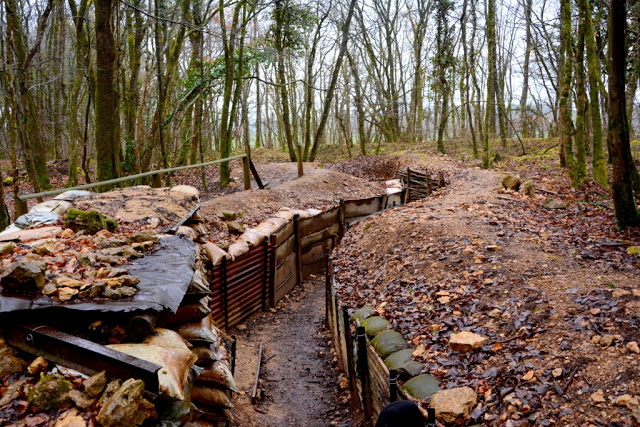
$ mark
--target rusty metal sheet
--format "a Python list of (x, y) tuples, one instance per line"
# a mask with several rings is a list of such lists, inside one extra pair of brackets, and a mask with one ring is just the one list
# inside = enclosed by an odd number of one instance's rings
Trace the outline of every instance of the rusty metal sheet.
[(195, 267), (196, 246), (191, 239), (174, 236), (170, 236), (160, 239), (160, 248), (152, 253), (129, 263), (122, 265), (130, 274), (140, 278), (140, 282), (137, 286), (138, 292), (131, 298), (117, 300), (102, 298), (89, 301), (83, 300), (61, 303), (40, 294), (29, 297), (7, 293), (0, 289), (0, 315), (11, 313), (16, 314), (25, 310), (39, 310), (57, 308), (85, 311), (118, 312), (129, 312), (139, 310), (150, 310), (161, 311), (165, 309), (175, 312), (179, 306), (191, 281)]

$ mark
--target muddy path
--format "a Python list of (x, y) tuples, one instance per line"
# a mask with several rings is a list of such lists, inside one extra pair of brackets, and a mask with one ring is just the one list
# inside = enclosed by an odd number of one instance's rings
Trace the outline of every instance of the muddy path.
[[(233, 330), (237, 338), (237, 356), (235, 377), (239, 391), (233, 398), (234, 426), (304, 426), (308, 427), (334, 425), (346, 427), (356, 425), (349, 416), (348, 403), (348, 394), (338, 388), (339, 373), (328, 333), (325, 329), (324, 277), (310, 278), (276, 305), (276, 309), (257, 314), (244, 324)], [(263, 400), (252, 405), (251, 394), (254, 383), (260, 341), (264, 344), (259, 387), (265, 391)]]

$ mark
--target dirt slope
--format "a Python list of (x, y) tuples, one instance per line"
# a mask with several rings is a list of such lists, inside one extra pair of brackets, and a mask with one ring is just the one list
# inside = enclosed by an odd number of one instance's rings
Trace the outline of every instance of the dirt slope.
[[(502, 176), (495, 172), (462, 167), (441, 157), (408, 159), (412, 166), (446, 170), (453, 184), (444, 193), (382, 214), (352, 229), (334, 255), (343, 297), (355, 308), (370, 303), (412, 342), (414, 347), (423, 346), (426, 350), (421, 358), (427, 371), (438, 377), (446, 388), (469, 385), (479, 394), (480, 402), (464, 424), (509, 425), (633, 425), (640, 422), (638, 409), (613, 404), (623, 394), (640, 395), (639, 355), (625, 348), (631, 341), (640, 342), (640, 278), (637, 258), (627, 256), (623, 248), (605, 246), (596, 236), (585, 236), (583, 245), (577, 245), (565, 237), (564, 230), (553, 226), (555, 218), (575, 214), (573, 210), (547, 211), (542, 208), (543, 196), (530, 200), (518, 194), (505, 194), (500, 185)], [(447, 345), (449, 335), (460, 330), (469, 330), (490, 338), (488, 344), (472, 354), (453, 353)]]
[(260, 167), (266, 177), (270, 177), (271, 182), (268, 188), (263, 190), (254, 189), (214, 198), (202, 202), (200, 214), (208, 220), (210, 232), (209, 239), (216, 242), (231, 238), (226, 231), (226, 224), (219, 219), (223, 211), (242, 212), (244, 226), (253, 226), (273, 215), (284, 207), (295, 209), (305, 209), (312, 208), (324, 210), (336, 205), (340, 199), (352, 199), (369, 197), (384, 193), (384, 189), (381, 184), (331, 170), (313, 168), (311, 164), (305, 164), (305, 175), (298, 179), (296, 165), (291, 163), (274, 163)]

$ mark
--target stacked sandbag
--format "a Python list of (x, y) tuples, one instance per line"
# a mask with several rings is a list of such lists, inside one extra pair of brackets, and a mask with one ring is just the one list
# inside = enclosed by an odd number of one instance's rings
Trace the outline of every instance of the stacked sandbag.
[(215, 422), (223, 422), (229, 420), (231, 416), (229, 409), (231, 408), (231, 391), (236, 391), (236, 385), (231, 370), (231, 364), (229, 347), (231, 342), (215, 325), (210, 314), (199, 321), (177, 327), (176, 331), (192, 345), (191, 351), (197, 356), (196, 365), (202, 369), (197, 377), (191, 390), (191, 400), (197, 407), (200, 418)]

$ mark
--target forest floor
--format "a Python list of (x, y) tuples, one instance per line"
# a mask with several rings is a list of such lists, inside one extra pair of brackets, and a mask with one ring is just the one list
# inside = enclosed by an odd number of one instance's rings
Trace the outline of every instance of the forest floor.
[[(352, 309), (370, 304), (411, 342), (426, 371), (440, 379), (444, 388), (470, 385), (479, 395), (479, 403), (464, 424), (509, 425), (634, 425), (640, 423), (640, 412), (633, 402), (625, 407), (623, 395), (640, 396), (640, 356), (631, 342), (640, 342), (640, 257), (627, 254), (627, 247), (640, 243), (638, 228), (621, 233), (614, 230), (610, 202), (593, 183), (579, 190), (565, 190), (559, 176), (539, 168), (520, 168), (539, 186), (549, 191), (532, 198), (502, 189), (502, 175), (443, 157), (421, 153), (403, 153), (401, 167), (446, 171), (452, 183), (443, 193), (375, 216), (351, 229), (334, 255), (340, 294)], [(489, 339), (486, 345), (472, 353), (453, 352), (447, 344), (451, 333), (463, 330), (473, 331)], [(551, 192), (564, 208), (548, 210), (542, 206)]]
[[(412, 343), (427, 371), (440, 379), (444, 388), (470, 385), (479, 395), (479, 404), (463, 424), (508, 425), (618, 426), (640, 424), (639, 410), (621, 396), (640, 396), (640, 356), (631, 344), (640, 342), (640, 257), (627, 254), (627, 248), (640, 244), (640, 229), (616, 231), (608, 191), (589, 181), (577, 190), (569, 188), (565, 172), (554, 166), (555, 155), (511, 157), (495, 165), (497, 170), (480, 170), (477, 161), (440, 156), (427, 149), (389, 150), (385, 156), (359, 158), (334, 164), (305, 165), (306, 176), (297, 180), (295, 164), (269, 162), (286, 160), (280, 156), (255, 162), (262, 179), (271, 183), (267, 192), (243, 192), (240, 164), (232, 164), (232, 185), (223, 189), (211, 184), (202, 194), (202, 212), (210, 221), (211, 238), (215, 241), (229, 238), (214, 224), (221, 209), (243, 210), (247, 226), (254, 225), (282, 207), (324, 209), (342, 198), (366, 197), (380, 192), (381, 186), (371, 181), (389, 178), (398, 168), (445, 170), (451, 185), (434, 196), (375, 216), (352, 228), (338, 248), (334, 260), (343, 299), (354, 309), (369, 303)], [(358, 424), (345, 412), (344, 393), (337, 384), (333, 350), (323, 324), (322, 286), (316, 281), (308, 281), (273, 311), (259, 314), (246, 323), (247, 329), (234, 331), (239, 338), (237, 375), (240, 392), (235, 398), (238, 425)], [(489, 343), (472, 353), (453, 353), (447, 345), (450, 333), (467, 329), (489, 338)], [(502, 189), (500, 172), (515, 171), (538, 186), (538, 195), (532, 198)], [(267, 397), (254, 407), (248, 400), (255, 370), (258, 343), (265, 342), (263, 382)], [(173, 182), (199, 186), (199, 171), (175, 176)], [(560, 209), (548, 209), (543, 206), (550, 196), (565, 206)], [(217, 168), (207, 169), (208, 183), (214, 182)], [(62, 172), (55, 182), (64, 183)]]

